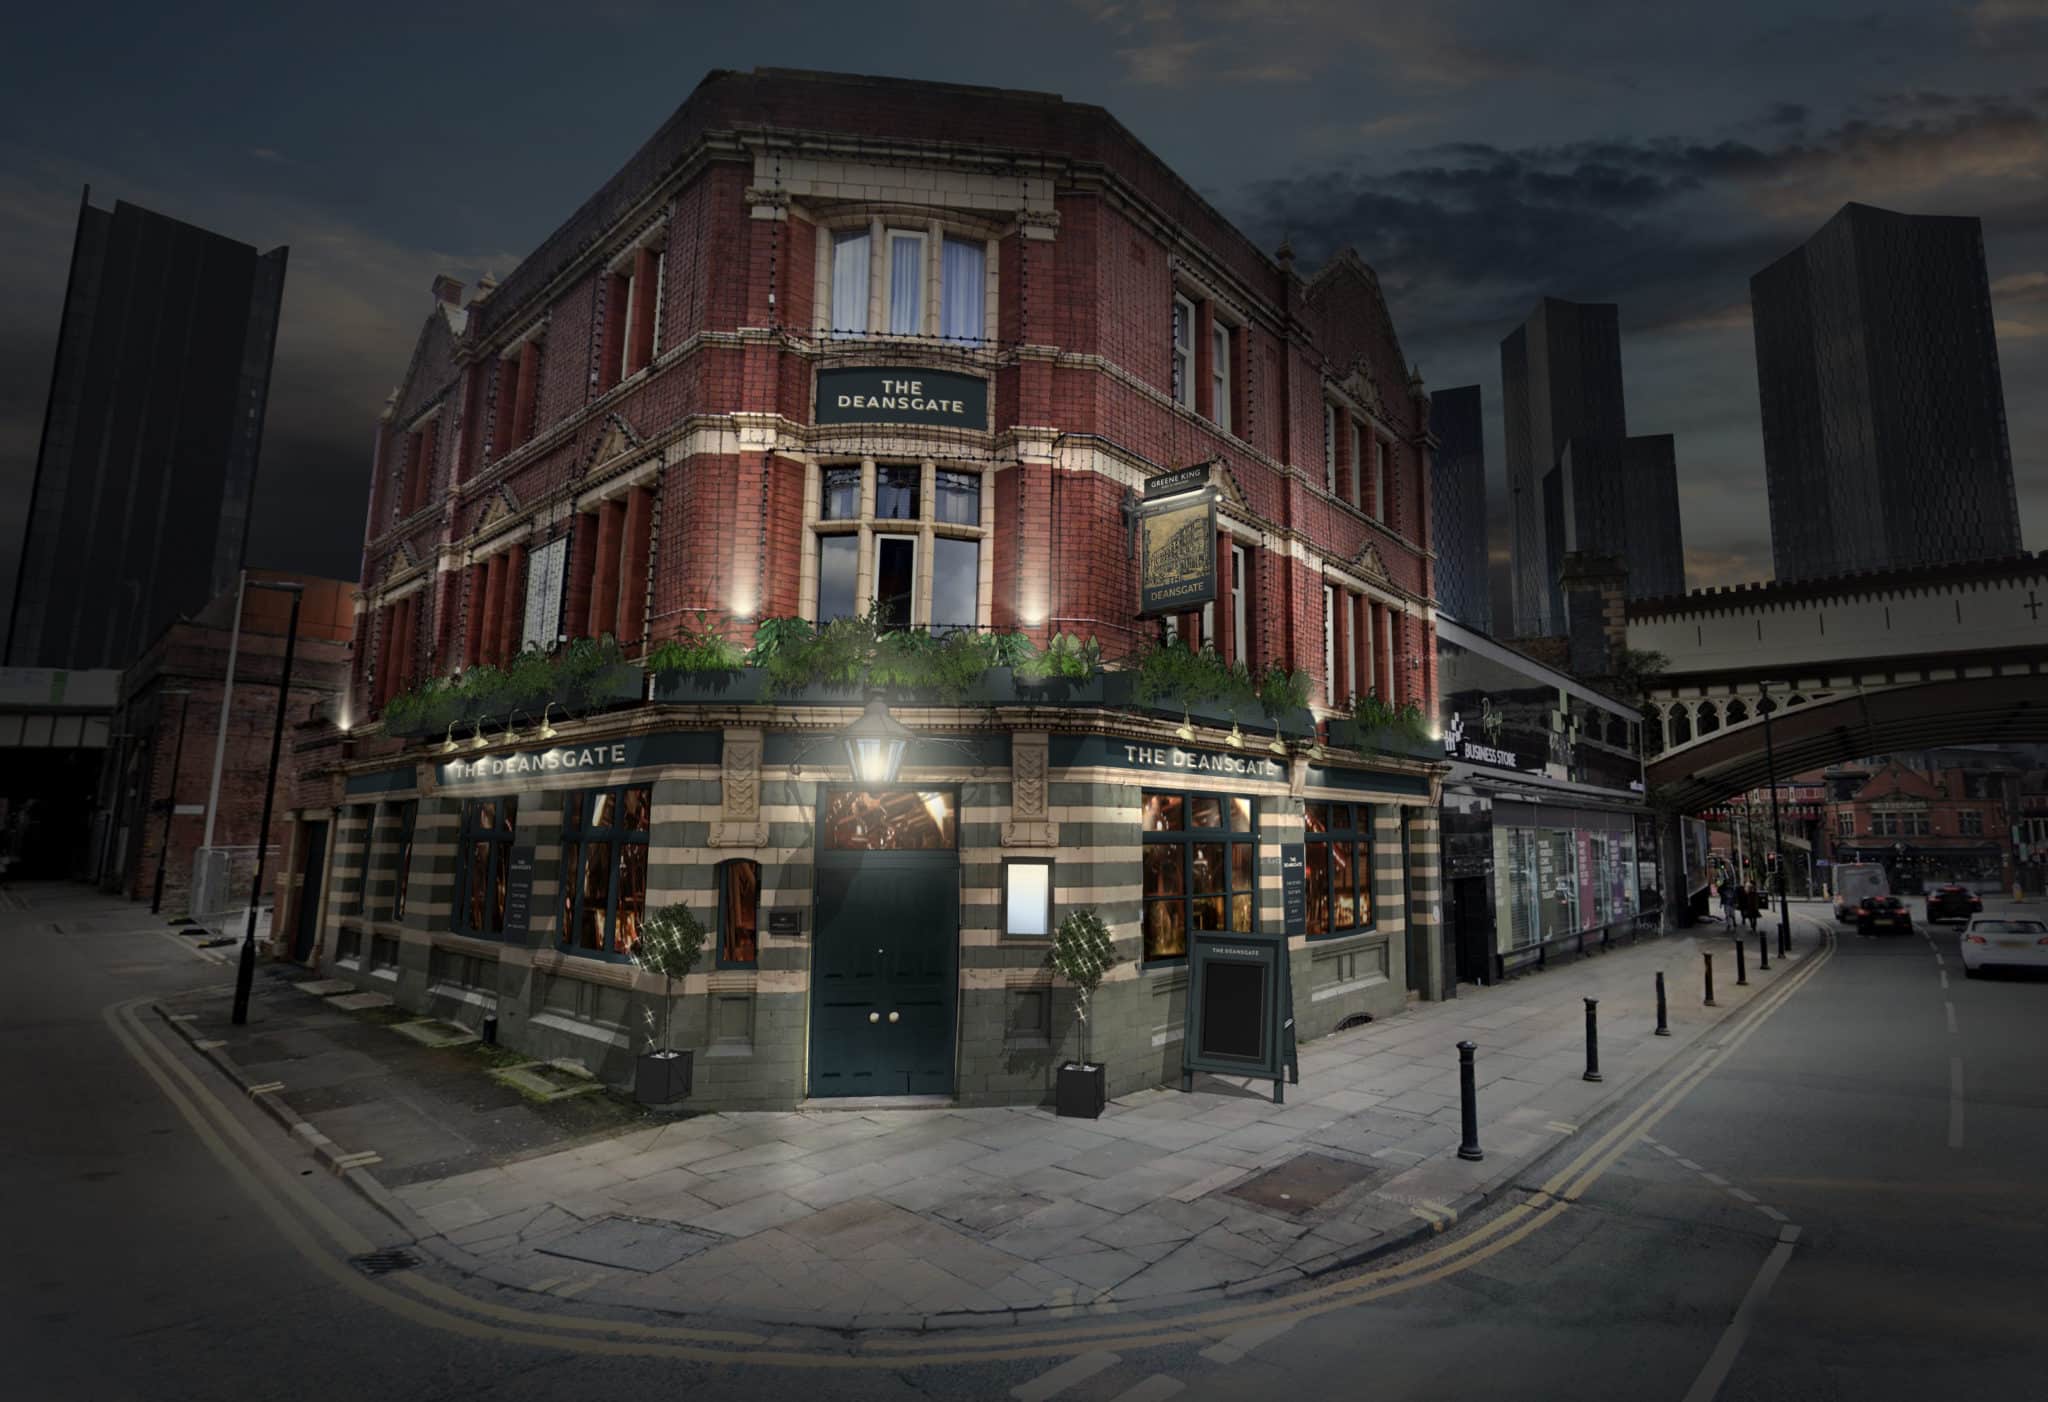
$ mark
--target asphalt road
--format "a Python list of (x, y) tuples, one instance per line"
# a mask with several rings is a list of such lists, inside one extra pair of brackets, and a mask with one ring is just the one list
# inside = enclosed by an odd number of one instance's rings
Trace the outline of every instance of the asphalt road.
[(1767, 1018), (1724, 1034), (1708, 1069), (1644, 1091), (1642, 1135), (1617, 1138), (1618, 1155), (1564, 1207), (1539, 1197), (1461, 1226), (1371, 1300), (1314, 1306), (1224, 1336), (1157, 1345), (1081, 1338), (1019, 1358), (872, 1366), (832, 1340), (776, 1335), (761, 1348), (815, 1347), (824, 1366), (793, 1369), (626, 1344), (526, 1342), (518, 1327), (457, 1322), (337, 1265), (309, 1223), (386, 1245), (391, 1229), (250, 1106), (194, 1098), (223, 1086), (174, 1039), (108, 1010), (149, 994), (227, 981), (232, 968), (202, 963), (141, 912), (89, 928), (0, 908), (0, 940), (15, 973), (0, 990), (0, 1042), (12, 1071), (0, 1089), (0, 1188), (12, 1210), (0, 1280), (1, 1394), (10, 1398), (583, 1398), (680, 1394), (716, 1398), (1022, 1397), (1025, 1402), (1302, 1397), (1740, 1399), (2030, 1398), (2045, 1395), (2048, 1231), (2048, 978), (1962, 979), (1953, 931), (1871, 941), (1843, 930), (1835, 953)]

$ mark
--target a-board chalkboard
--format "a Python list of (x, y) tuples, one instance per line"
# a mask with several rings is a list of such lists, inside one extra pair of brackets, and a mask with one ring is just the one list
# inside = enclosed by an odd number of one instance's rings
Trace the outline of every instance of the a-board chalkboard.
[(1284, 934), (1194, 930), (1189, 938), (1189, 982), (1186, 1027), (1182, 1045), (1182, 1090), (1191, 1090), (1195, 1071), (1273, 1080), (1275, 1103), (1284, 1103), (1284, 1082), (1293, 1060), (1292, 1005), (1287, 939)]
[(1203, 982), (1200, 1050), (1205, 1057), (1230, 1057), (1255, 1062), (1261, 1057), (1264, 1041), (1263, 1017), (1265, 968), (1249, 963), (1219, 960), (1212, 963)]

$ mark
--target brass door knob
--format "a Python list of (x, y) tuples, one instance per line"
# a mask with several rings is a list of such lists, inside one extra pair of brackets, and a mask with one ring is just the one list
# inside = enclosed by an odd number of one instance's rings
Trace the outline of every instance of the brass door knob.
[(888, 1021), (893, 1024), (899, 1020), (900, 1014), (896, 1011), (891, 1011), (888, 1015)]
[(877, 1023), (880, 1019), (880, 1014), (876, 1012), (870, 1012), (869, 1017), (870, 1023)]

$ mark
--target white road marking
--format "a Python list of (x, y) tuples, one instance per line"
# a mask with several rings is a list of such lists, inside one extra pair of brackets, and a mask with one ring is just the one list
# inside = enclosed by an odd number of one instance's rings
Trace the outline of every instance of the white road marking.
[(1697, 1173), (1704, 1173), (1705, 1171), (1699, 1164), (1687, 1158), (1681, 1157), (1677, 1160), (1681, 1165), (1688, 1169)]
[(1771, 1206), (1758, 1204), (1758, 1209), (1762, 1214), (1781, 1224), (1788, 1222), (1789, 1218), (1784, 1214)]
[(1934, 953), (1934, 957), (1938, 967), (1945, 967), (1945, 962), (1942, 955), (1937, 948)]
[(1964, 1130), (1963, 1079), (1962, 1063), (1960, 1057), (1952, 1057), (1950, 1065), (1951, 1077), (1950, 1109), (1948, 1139), (1948, 1146), (1953, 1149), (1960, 1149), (1963, 1145)]
[(1727, 1180), (1711, 1172), (1702, 1171), (1702, 1175), (1707, 1181), (1716, 1186), (1725, 1188), (1729, 1187)]
[(571, 1298), (587, 1290), (604, 1279), (601, 1274), (587, 1277), (552, 1292), (558, 1298)]
[(1954, 1005), (1950, 1002), (1945, 1004), (1948, 1032), (1953, 1035), (1958, 1033), (1957, 1017)]
[(1684, 1402), (1712, 1402), (1731, 1369), (1765, 1299), (1790, 1258), (1800, 1230), (1797, 1226), (1781, 1226), (1778, 1239), (1739, 1305), (1735, 1315), (1684, 1398)]
[(1161, 1402), (1182, 1392), (1185, 1386), (1182, 1382), (1163, 1374), (1154, 1374), (1117, 1396), (1112, 1402)]
[(1940, 972), (1940, 985), (1945, 991), (1949, 986), (1949, 980), (1945, 970)]
[(1568, 1122), (1558, 1121), (1546, 1122), (1545, 1128), (1561, 1134), (1570, 1134), (1578, 1131), (1579, 1126)]
[(1283, 1317), (1263, 1324), (1231, 1333), (1215, 1344), (1201, 1351), (1202, 1357), (1216, 1363), (1225, 1364), (1235, 1362), (1258, 1347), (1285, 1333), (1293, 1327), (1297, 1320), (1290, 1317)]
[(1119, 1355), (1103, 1350), (1074, 1357), (1030, 1382), (1012, 1389), (1011, 1395), (1021, 1402), (1045, 1402), (1071, 1387), (1117, 1364), (1120, 1360)]
[(1728, 1191), (1731, 1195), (1744, 1202), (1751, 1205), (1757, 1205), (1758, 1199), (1743, 1189), (1730, 1187)]
[(1669, 1157), (1676, 1158), (1678, 1157), (1677, 1151), (1661, 1143), (1657, 1143), (1654, 1147), (1661, 1153)]

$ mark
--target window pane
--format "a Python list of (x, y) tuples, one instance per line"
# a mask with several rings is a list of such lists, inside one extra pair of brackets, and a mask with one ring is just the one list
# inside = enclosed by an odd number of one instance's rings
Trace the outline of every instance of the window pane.
[(852, 534), (823, 536), (819, 538), (819, 573), (817, 621), (821, 623), (855, 615), (858, 611), (855, 598), (857, 570), (858, 538)]
[(957, 843), (957, 812), (953, 794), (948, 791), (882, 790), (877, 791), (836, 789), (829, 793), (821, 820), (825, 829), (825, 846), (830, 850), (951, 850)]
[(1249, 797), (1233, 796), (1228, 799), (1231, 815), (1231, 827), (1234, 832), (1249, 832), (1254, 830), (1252, 801)]
[(499, 847), (493, 854), (492, 867), (492, 899), (488, 931), (494, 934), (503, 932), (508, 880), (509, 854), (507, 849)]
[(1191, 800), (1190, 826), (1201, 828), (1216, 828), (1223, 826), (1223, 803), (1218, 796), (1193, 796)]
[(892, 234), (889, 241), (890, 251), (890, 334), (915, 335), (923, 331), (922, 295), (923, 291), (923, 237), (918, 235)]
[(1231, 897), (1231, 921), (1229, 929), (1238, 932), (1251, 932), (1255, 930), (1254, 899), (1251, 894), (1238, 894)]
[(593, 950), (603, 950), (610, 878), (611, 844), (607, 842), (587, 843), (583, 849), (583, 869), (581, 885), (582, 908), (578, 942), (582, 947)]
[(915, 581), (915, 538), (878, 535), (875, 540), (875, 600), (879, 625), (889, 628), (907, 628), (911, 626)]
[(621, 844), (617, 889), (617, 915), (612, 943), (612, 952), (630, 952), (640, 935), (645, 903), (647, 846), (640, 843)]
[(476, 831), (487, 833), (496, 827), (496, 807), (491, 801), (478, 801), (473, 811)]
[(980, 545), (978, 541), (941, 537), (934, 540), (934, 553), (931, 630), (934, 634), (957, 628), (973, 629), (978, 623), (978, 592)]
[(939, 470), (936, 474), (936, 518), (939, 522), (974, 526), (980, 524), (981, 516), (980, 496), (982, 480), (978, 474)]
[(1252, 892), (1256, 885), (1255, 867), (1256, 857), (1256, 845), (1249, 842), (1231, 843), (1231, 885), (1233, 892)]
[(895, 519), (914, 520), (920, 518), (920, 493), (922, 469), (914, 466), (877, 467), (875, 516), (879, 519)]
[(869, 234), (863, 230), (835, 233), (834, 238), (831, 318), (832, 334), (836, 337), (863, 335), (867, 330), (870, 249)]
[(565, 837), (571, 836), (580, 831), (584, 795), (580, 793), (565, 794), (562, 800), (562, 831)]
[(828, 520), (849, 520), (858, 518), (861, 470), (858, 466), (828, 467), (823, 471), (821, 512), (822, 518)]
[(503, 799), (500, 814), (500, 830), (502, 834), (509, 836), (514, 832), (516, 824), (517, 805), (518, 801), (515, 797)]
[(1329, 933), (1330, 928), (1328, 877), (1330, 843), (1318, 841), (1308, 843), (1306, 851), (1306, 933), (1313, 935)]
[(590, 826), (595, 829), (609, 829), (615, 827), (617, 818), (615, 795), (610, 791), (600, 791), (592, 796)]
[(1143, 795), (1142, 828), (1146, 831), (1179, 830), (1182, 826), (1183, 801), (1180, 795), (1159, 793), (1147, 791)]
[(1198, 843), (1193, 846), (1191, 864), (1191, 890), (1198, 893), (1222, 892), (1224, 888), (1225, 872), (1225, 843)]
[(1327, 844), (1330, 858), (1332, 896), (1332, 925), (1334, 929), (1348, 929), (1354, 924), (1355, 879), (1353, 867), (1354, 847), (1352, 843), (1339, 841)]
[(651, 810), (651, 790), (646, 786), (628, 787), (624, 792), (623, 815), (621, 825), (624, 830), (630, 832), (644, 832), (649, 829)]
[(1005, 934), (1024, 936), (1042, 936), (1050, 933), (1051, 865), (1039, 862), (1012, 862), (1005, 867), (1008, 884)]
[(1320, 803), (1307, 803), (1304, 808), (1305, 830), (1310, 833), (1320, 833), (1329, 831), (1329, 805)]
[(755, 963), (757, 956), (757, 929), (760, 870), (758, 863), (747, 860), (736, 860), (726, 864), (720, 959), (726, 963)]
[(579, 850), (574, 844), (566, 844), (562, 847), (560, 888), (561, 896), (561, 913), (557, 931), (557, 939), (566, 944), (571, 942), (574, 932), (574, 908), (577, 889), (576, 874), (580, 869), (578, 864)]
[(468, 925), (471, 932), (484, 932), (487, 928), (485, 921), (486, 899), (488, 892), (490, 844), (482, 840), (471, 844), (467, 881), (468, 889)]
[(1190, 901), (1194, 929), (1207, 931), (1226, 929), (1224, 921), (1226, 903), (1224, 896), (1198, 897)]
[(1178, 844), (1154, 843), (1143, 847), (1144, 891), (1145, 896), (1179, 896), (1183, 891), (1183, 868), (1182, 849)]
[(970, 344), (980, 341), (984, 333), (985, 291), (985, 247), (979, 242), (947, 237), (944, 242), (942, 258), (941, 333), (948, 340)]
[(1155, 959), (1182, 956), (1186, 951), (1186, 905), (1181, 899), (1146, 901), (1144, 937), (1146, 959)]

